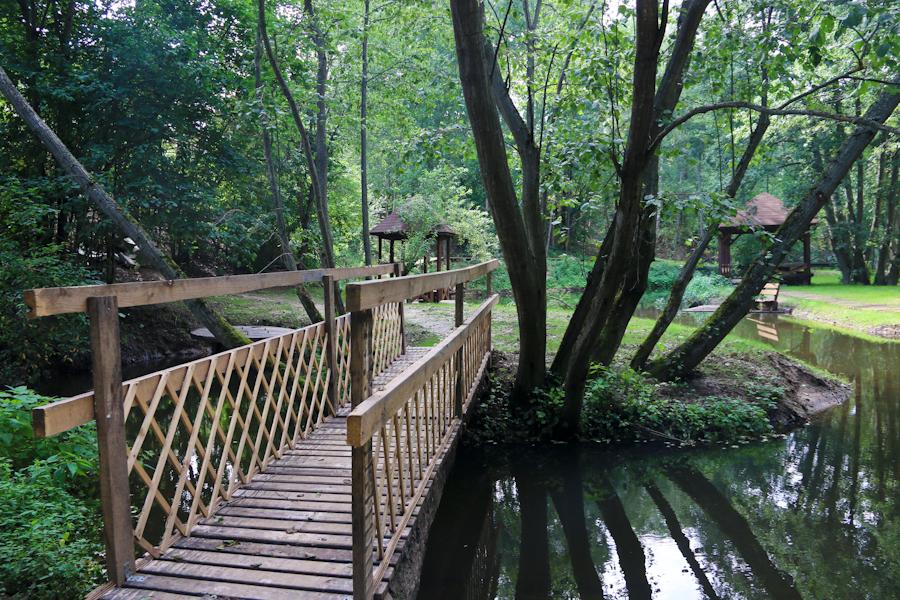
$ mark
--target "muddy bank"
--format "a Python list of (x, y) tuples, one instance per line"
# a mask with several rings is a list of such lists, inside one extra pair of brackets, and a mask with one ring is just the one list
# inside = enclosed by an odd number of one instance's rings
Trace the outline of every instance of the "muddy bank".
[(749, 403), (754, 399), (746, 382), (759, 382), (785, 391), (776, 401), (778, 407), (770, 415), (773, 425), (781, 431), (805, 424), (811, 417), (841, 404), (849, 398), (851, 391), (849, 385), (837, 379), (821, 375), (800, 362), (774, 351), (765, 351), (751, 355), (744, 353), (715, 353), (700, 365), (683, 383), (659, 385), (659, 392), (676, 400), (687, 401), (697, 397), (716, 396), (736, 398)]

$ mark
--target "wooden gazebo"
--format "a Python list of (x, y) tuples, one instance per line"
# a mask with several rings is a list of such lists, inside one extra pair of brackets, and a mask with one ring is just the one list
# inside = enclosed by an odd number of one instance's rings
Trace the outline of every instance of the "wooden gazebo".
[[(368, 232), (378, 238), (378, 256), (379, 264), (382, 260), (383, 246), (383, 240), (389, 240), (389, 262), (395, 262), (395, 242), (408, 240), (409, 225), (403, 222), (399, 211), (395, 210)], [(450, 260), (451, 240), (458, 235), (449, 225), (440, 224), (431, 231), (427, 238), (435, 240), (436, 271), (450, 270)], [(435, 301), (450, 299), (450, 289), (441, 289), (433, 291), (431, 299)], [(427, 249), (423, 262), (423, 272), (428, 273), (430, 259)]]
[[(788, 214), (779, 198), (765, 192), (755, 197), (747, 204), (747, 208), (742, 210), (729, 222), (719, 226), (720, 233), (718, 251), (719, 275), (732, 278), (731, 246), (735, 239), (741, 235), (749, 232), (744, 229), (750, 226), (762, 227), (765, 231), (774, 233), (784, 222)], [(807, 230), (801, 237), (803, 244), (803, 263), (782, 263), (776, 272), (781, 275), (782, 282), (790, 284), (810, 285), (812, 275), (810, 266), (811, 256), (810, 231), (819, 222), (814, 219)]]

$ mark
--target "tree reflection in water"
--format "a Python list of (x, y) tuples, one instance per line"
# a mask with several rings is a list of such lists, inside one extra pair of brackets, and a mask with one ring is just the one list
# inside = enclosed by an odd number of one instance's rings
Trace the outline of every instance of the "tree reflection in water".
[[(734, 447), (679, 450), (632, 448), (605, 449), (595, 445), (534, 447), (488, 453), (461, 450), (429, 540), (419, 597), (423, 600), (456, 600), (576, 598), (683, 599), (702, 598), (801, 599), (900, 598), (900, 503), (895, 502), (900, 476), (900, 344), (872, 342), (781, 320), (775, 345), (850, 379), (854, 394), (848, 402), (809, 426), (780, 439)], [(742, 334), (755, 336), (755, 326)]]

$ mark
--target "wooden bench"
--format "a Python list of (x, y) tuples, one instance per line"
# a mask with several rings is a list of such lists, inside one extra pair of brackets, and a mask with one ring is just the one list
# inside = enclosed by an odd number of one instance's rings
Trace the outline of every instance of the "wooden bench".
[(778, 306), (777, 300), (780, 289), (780, 283), (771, 283), (771, 282), (764, 285), (757, 297), (757, 301), (759, 310), (764, 310), (771, 312), (777, 310)]

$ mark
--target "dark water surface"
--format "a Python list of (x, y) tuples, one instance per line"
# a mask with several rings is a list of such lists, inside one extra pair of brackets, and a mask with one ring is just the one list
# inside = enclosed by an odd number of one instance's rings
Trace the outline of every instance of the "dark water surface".
[(900, 342), (872, 342), (796, 320), (774, 317), (743, 321), (733, 335), (758, 339), (852, 381), (854, 392), (848, 402), (783, 438), (741, 446), (718, 446), (702, 449), (662, 449), (645, 444), (611, 449), (600, 445), (528, 447), (489, 453), (461, 449), (429, 539), (419, 596), (419, 600), (544, 599), (551, 598), (710, 599), (895, 599), (900, 593)]

